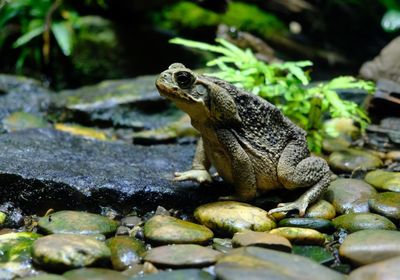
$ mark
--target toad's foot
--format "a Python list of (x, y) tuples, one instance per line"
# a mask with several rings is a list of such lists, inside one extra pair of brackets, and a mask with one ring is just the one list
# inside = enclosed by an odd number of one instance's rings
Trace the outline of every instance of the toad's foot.
[(294, 202), (284, 203), (280, 203), (277, 208), (272, 209), (267, 213), (270, 215), (274, 213), (283, 212), (287, 212), (293, 210), (298, 210), (299, 214), (300, 217), (304, 216), (309, 203), (307, 201), (301, 200), (299, 199)]
[(175, 176), (174, 181), (182, 181), (191, 180), (196, 181), (200, 183), (211, 183), (212, 181), (211, 175), (210, 175), (208, 171), (204, 170), (188, 170), (190, 171), (180, 172), (175, 172)]

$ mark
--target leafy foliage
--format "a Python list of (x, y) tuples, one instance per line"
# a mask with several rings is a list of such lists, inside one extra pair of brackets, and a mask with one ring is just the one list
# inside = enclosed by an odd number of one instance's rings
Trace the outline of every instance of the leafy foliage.
[(177, 38), (169, 42), (215, 53), (220, 56), (208, 62), (207, 66), (217, 66), (220, 71), (211, 75), (219, 77), (266, 99), (277, 106), (284, 114), (307, 131), (310, 150), (320, 153), (323, 135), (322, 128), (322, 120), (325, 115), (334, 118), (344, 117), (353, 119), (363, 130), (370, 121), (365, 111), (354, 102), (343, 100), (338, 96), (336, 90), (357, 88), (373, 93), (374, 87), (373, 83), (346, 76), (336, 78), (326, 83), (310, 84), (310, 78), (306, 67), (312, 66), (312, 61), (303, 61), (267, 64), (257, 59), (249, 49), (243, 50), (232, 44), (222, 39), (216, 39), (218, 45), (211, 45), (206, 43)]

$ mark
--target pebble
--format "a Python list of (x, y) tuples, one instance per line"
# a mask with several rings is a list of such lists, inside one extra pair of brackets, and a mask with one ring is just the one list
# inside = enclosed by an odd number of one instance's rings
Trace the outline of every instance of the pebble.
[(396, 230), (396, 225), (388, 219), (380, 215), (371, 213), (348, 213), (350, 214), (345, 214), (338, 217), (333, 220), (333, 223), (337, 229), (344, 229), (350, 233), (362, 230), (369, 229), (379, 229), (392, 230)]
[(47, 216), (40, 218), (38, 225), (41, 230), (49, 234), (56, 233), (82, 234), (86, 235), (101, 234), (105, 235), (109, 235), (115, 232), (118, 226), (118, 222), (109, 219), (101, 215), (84, 212), (76, 211), (72, 211), (66, 210), (53, 213)]
[(386, 154), (386, 159), (396, 161), (400, 161), (400, 151), (391, 151)]
[(377, 193), (376, 191), (372, 186), (361, 180), (355, 179), (337, 179), (331, 183), (326, 192), (324, 196), (326, 200), (330, 202), (335, 208), (337, 214), (343, 214), (352, 212), (357, 213), (364, 213), (369, 212), (368, 199)]
[(128, 269), (122, 272), (122, 274), (130, 277), (134, 277), (138, 276), (140, 277), (147, 274), (151, 274), (156, 273), (159, 271), (152, 263), (148, 262), (144, 262), (143, 264), (135, 264), (133, 265)]
[(52, 234), (38, 239), (33, 243), (32, 250), (32, 256), (34, 261), (40, 266), (45, 268), (62, 270), (88, 266), (98, 264), (102, 264), (108, 262), (110, 257), (110, 250), (104, 243), (97, 240), (91, 236), (72, 234)]
[(212, 280), (216, 278), (209, 273), (205, 271), (198, 269), (178, 269), (180, 270), (166, 271), (160, 272), (155, 274), (147, 275), (144, 276), (137, 279), (144, 280)]
[(286, 227), (279, 227), (268, 232), (271, 234), (276, 234), (284, 237), (288, 239), (291, 243), (295, 244), (312, 245), (323, 245), (325, 242), (325, 235), (315, 230), (306, 228)]
[(34, 128), (49, 128), (51, 125), (44, 118), (30, 113), (19, 111), (11, 114), (5, 118), (2, 121), (4, 129), (8, 132), (11, 132), (25, 129)]
[(400, 193), (392, 192), (383, 192), (385, 193), (380, 193), (369, 199), (369, 205), (371, 209), (371, 210), (388, 218), (393, 220), (398, 221), (400, 220)]
[(333, 138), (325, 138), (322, 143), (322, 148), (325, 152), (330, 153), (345, 150), (349, 147), (351, 143), (349, 140), (345, 139), (342, 137), (337, 137)]
[(111, 252), (111, 259), (112, 265), (115, 270), (124, 270), (128, 268), (132, 265), (140, 262), (141, 256), (146, 250), (145, 244), (141, 241), (135, 238), (130, 237), (126, 236), (117, 236), (109, 239), (106, 243), (109, 248)]
[(334, 218), (336, 216), (336, 212), (335, 208), (332, 204), (325, 200), (322, 199), (313, 204), (307, 209), (304, 217), (307, 218), (318, 218), (330, 220)]
[(260, 231), (267, 231), (276, 227), (276, 223), (268, 215), (266, 211), (260, 208), (244, 203), (232, 201), (223, 201), (219, 202), (216, 202), (203, 205), (197, 208), (194, 213), (195, 218), (202, 224), (223, 236), (233, 236), (234, 233), (247, 230)]
[(7, 218), (7, 217), (6, 213), (0, 211), (0, 225), (3, 225), (5, 222)]
[(382, 191), (387, 191), (400, 192), (400, 172), (392, 172), (381, 170), (376, 170), (374, 171), (368, 172), (366, 176), (365, 177), (365, 181), (375, 187), (377, 190)]
[(222, 253), (226, 253), (232, 250), (233, 246), (232, 243), (232, 239), (226, 238), (213, 238), (212, 248)]
[(283, 280), (300, 279), (319, 280), (323, 274), (323, 280), (344, 280), (346, 276), (323, 266), (308, 258), (292, 254), (277, 251), (263, 248), (250, 246), (251, 247), (243, 247), (233, 250), (227, 254), (219, 258), (215, 267), (215, 271), (218, 279), (240, 280), (247, 279), (270, 279)]
[(124, 217), (121, 221), (122, 226), (129, 227), (127, 228), (132, 228), (137, 225), (139, 225), (143, 222), (141, 218), (137, 216), (126, 216), (128, 217)]
[(257, 232), (247, 231), (245, 232), (239, 232), (235, 233), (232, 239), (232, 243), (233, 247), (253, 246), (257, 246), (285, 252), (291, 252), (292, 246), (289, 240), (282, 236), (265, 232)]
[(213, 232), (205, 226), (182, 220), (169, 216), (156, 215), (147, 221), (144, 226), (144, 232), (145, 238), (151, 242), (159, 244), (185, 244), (189, 243), (200, 244), (204, 244), (213, 238)]
[(278, 226), (281, 227), (292, 227), (307, 228), (316, 230), (320, 232), (327, 233), (331, 233), (336, 230), (332, 222), (328, 220), (324, 219), (314, 218), (287, 218), (280, 221), (279, 220)]
[(131, 229), (125, 226), (120, 226), (117, 228), (116, 235), (129, 235), (130, 230)]
[(63, 274), (63, 275), (66, 279), (75, 280), (128, 280), (129, 278), (130, 277), (124, 275), (119, 272), (108, 269), (98, 268), (79, 268), (81, 269), (77, 269), (69, 271)]
[(349, 280), (393, 280), (400, 279), (400, 257), (395, 257), (369, 265), (363, 266), (351, 272), (349, 276)]
[(351, 262), (352, 263), (357, 266), (369, 264), (388, 259), (393, 257), (400, 256), (400, 231), (384, 230), (362, 230), (351, 234), (346, 237), (342, 245), (340, 246), (339, 251), (340, 257)]
[(328, 162), (330, 166), (333, 170), (344, 172), (351, 172), (356, 169), (365, 169), (369, 170), (378, 168), (383, 165), (382, 160), (378, 157), (374, 155), (369, 152), (360, 150), (352, 149), (342, 150), (333, 152), (328, 158)]
[(167, 245), (154, 248), (151, 250), (146, 252), (144, 256), (144, 260), (152, 263), (157, 266), (164, 267), (176, 268), (185, 267), (195, 267), (208, 266), (214, 264), (221, 253), (212, 249), (200, 246), (201, 245), (185, 244), (181, 244), (177, 245)]
[(329, 264), (335, 261), (335, 257), (332, 255), (334, 254), (324, 247), (313, 245), (295, 245), (292, 250), (294, 254), (300, 255), (312, 259), (318, 263), (323, 264)]

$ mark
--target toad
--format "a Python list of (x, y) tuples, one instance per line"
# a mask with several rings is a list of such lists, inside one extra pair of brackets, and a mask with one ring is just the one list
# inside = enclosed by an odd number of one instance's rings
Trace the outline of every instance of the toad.
[(210, 167), (214, 166), (220, 176), (235, 187), (235, 194), (225, 199), (244, 201), (250, 201), (259, 195), (271, 190), (282, 188), (288, 189), (305, 188), (305, 192), (294, 202), (282, 203), (276, 208), (269, 211), (271, 213), (297, 210), (302, 217), (308, 206), (319, 198), (328, 186), (332, 178), (332, 174), (325, 160), (321, 158), (310, 155), (307, 144), (305, 131), (293, 123), (286, 117), (273, 105), (261, 98), (236, 87), (225, 81), (211, 76), (199, 75), (179, 63), (174, 63), (157, 78), (156, 85), (159, 93), (174, 102), (176, 106), (185, 112), (190, 116), (192, 125), (200, 132), (201, 136), (198, 142), (191, 170), (183, 172), (175, 172), (175, 181), (192, 180), (202, 183), (212, 181), (209, 171)]

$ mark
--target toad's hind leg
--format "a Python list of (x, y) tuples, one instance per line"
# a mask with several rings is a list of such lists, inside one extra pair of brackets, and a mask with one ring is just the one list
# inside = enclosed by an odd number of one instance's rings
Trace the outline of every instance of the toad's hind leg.
[(270, 210), (269, 213), (284, 212), (297, 209), (301, 217), (304, 215), (308, 205), (314, 202), (324, 193), (332, 179), (332, 175), (326, 161), (321, 158), (310, 156), (305, 140), (298, 140), (290, 143), (284, 150), (278, 162), (277, 171), (279, 180), (285, 188), (290, 189), (306, 187), (312, 187), (299, 198), (295, 202), (278, 204), (278, 208)]

